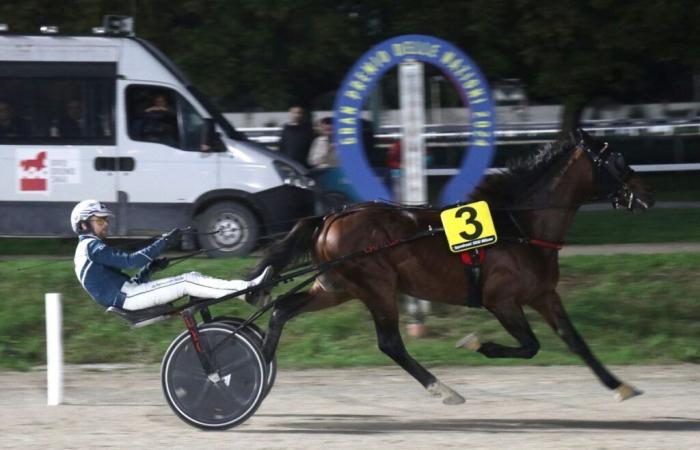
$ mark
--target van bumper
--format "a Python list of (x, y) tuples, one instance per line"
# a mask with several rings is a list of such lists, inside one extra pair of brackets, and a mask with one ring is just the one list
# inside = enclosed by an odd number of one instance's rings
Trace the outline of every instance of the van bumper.
[(262, 217), (266, 233), (269, 234), (285, 232), (291, 229), (297, 221), (302, 218), (314, 215), (314, 210), (315, 194), (313, 190), (290, 186), (280, 186), (271, 189), (252, 194), (253, 201)]

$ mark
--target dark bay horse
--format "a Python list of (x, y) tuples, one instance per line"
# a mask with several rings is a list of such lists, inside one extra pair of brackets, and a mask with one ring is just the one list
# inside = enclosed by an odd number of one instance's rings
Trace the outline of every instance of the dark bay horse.
[[(476, 351), (490, 358), (533, 358), (541, 347), (522, 310), (527, 305), (538, 311), (572, 351), (580, 356), (606, 387), (615, 391), (616, 399), (622, 400), (642, 393), (617, 379), (598, 361), (570, 321), (556, 289), (559, 278), (558, 250), (579, 206), (594, 199), (609, 198), (615, 207), (623, 207), (631, 211), (648, 209), (653, 203), (653, 197), (640, 178), (629, 167), (620, 154), (595, 141), (582, 130), (568, 139), (543, 146), (531, 157), (512, 164), (509, 171), (486, 180), (471, 197), (489, 202), (500, 241), (489, 248), (482, 269), (483, 305), (520, 344), (514, 347), (492, 342), (482, 342), (474, 335), (469, 335), (457, 344)], [(338, 305), (352, 299), (359, 299), (370, 311), (375, 324), (379, 348), (421, 383), (431, 394), (442, 397), (445, 404), (463, 403), (464, 399), (410, 356), (400, 336), (397, 293), (401, 292), (421, 299), (463, 306), (469, 291), (469, 280), (460, 258), (449, 250), (444, 234), (436, 234), (384, 249), (367, 256), (344, 260), (317, 278), (309, 291), (294, 294), (274, 306), (262, 351), (269, 362), (275, 353), (284, 324), (299, 314)], [(408, 239), (429, 228), (441, 227), (438, 209), (401, 207), (380, 203), (364, 203), (322, 218), (311, 218), (300, 221), (284, 239), (270, 247), (258, 266), (258, 271), (270, 263), (278, 273), (298, 258), (310, 254), (314, 262), (330, 261), (363, 249), (385, 247), (391, 242)]]

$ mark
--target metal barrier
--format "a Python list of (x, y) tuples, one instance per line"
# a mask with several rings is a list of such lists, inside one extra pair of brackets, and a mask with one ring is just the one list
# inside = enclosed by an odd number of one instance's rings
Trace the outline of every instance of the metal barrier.
[[(605, 122), (585, 122), (581, 126), (594, 136), (623, 141), (644, 138), (659, 140), (672, 140), (673, 152), (669, 155), (662, 155), (662, 162), (631, 164), (632, 168), (641, 172), (700, 171), (700, 119), (691, 120), (647, 123), (624, 124)], [(461, 158), (461, 154), (472, 134), (465, 125), (454, 125), (426, 125), (423, 135), (427, 148), (434, 152), (451, 152), (452, 156), (446, 164), (428, 167), (427, 176), (453, 176), (458, 172), (457, 163)], [(560, 131), (556, 123), (528, 123), (526, 124), (513, 124), (496, 131), (497, 155), (505, 150), (511, 153), (519, 146), (528, 147), (553, 141)], [(261, 128), (240, 128), (250, 139), (276, 149), (282, 129), (278, 127)], [(401, 138), (401, 128), (397, 126), (382, 126), (379, 133), (375, 134), (375, 148), (386, 149), (395, 141)], [(681, 145), (681, 151), (675, 150), (677, 140), (682, 142), (696, 139), (697, 149), (691, 149), (692, 156), (688, 162)], [(502, 169), (497, 165), (486, 171), (492, 173)], [(503, 164), (502, 158), (497, 157), (494, 164)]]

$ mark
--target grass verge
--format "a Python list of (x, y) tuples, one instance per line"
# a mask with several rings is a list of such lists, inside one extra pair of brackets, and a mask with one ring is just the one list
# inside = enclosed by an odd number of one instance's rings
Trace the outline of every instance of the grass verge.
[[(581, 256), (562, 258), (560, 291), (573, 321), (596, 354), (607, 364), (700, 362), (700, 253), (660, 255)], [(45, 362), (44, 313), (43, 295), (47, 292), (61, 292), (64, 296), (64, 346), (66, 363), (134, 362), (150, 363), (159, 361), (171, 340), (185, 328), (178, 319), (132, 331), (120, 318), (104, 313), (82, 290), (75, 278), (71, 261), (37, 259), (0, 260), (0, 368), (22, 370)], [(356, 300), (335, 308), (294, 318), (286, 327), (278, 353), (280, 368), (334, 367), (393, 364), (377, 348), (374, 329), (367, 311)], [(573, 356), (537, 315), (528, 310), (528, 316), (543, 347), (533, 360), (491, 360), (462, 349), (454, 349), (453, 344), (466, 333), (476, 331), (485, 339), (508, 344), (514, 342), (487, 311), (435, 304), (428, 320), (429, 335), (423, 339), (406, 338), (407, 347), (416, 359), (427, 365), (579, 364), (580, 360)], [(193, 259), (167, 270), (158, 276), (166, 276), (192, 270), (220, 277), (242, 277), (253, 262), (249, 257), (232, 260)], [(254, 310), (241, 301), (230, 301), (214, 308), (214, 313), (246, 317)], [(286, 285), (277, 289), (279, 294), (290, 287)], [(264, 316), (258, 323), (264, 327), (267, 321)]]

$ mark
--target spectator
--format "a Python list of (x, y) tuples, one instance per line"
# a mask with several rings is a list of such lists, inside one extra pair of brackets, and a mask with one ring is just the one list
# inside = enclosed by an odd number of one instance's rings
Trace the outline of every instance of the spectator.
[(153, 105), (145, 109), (144, 113), (154, 112), (158, 112), (169, 113), (170, 109), (168, 100), (165, 94), (156, 94), (153, 100)]
[(61, 137), (69, 138), (86, 137), (86, 125), (80, 101), (76, 99), (67, 101), (64, 114), (58, 121), (59, 132)]
[(335, 150), (335, 146), (332, 140), (333, 122), (331, 117), (325, 117), (319, 121), (319, 135), (312, 142), (307, 160), (308, 166), (314, 169), (325, 169), (338, 166), (337, 159)]
[(0, 137), (15, 137), (26, 136), (28, 133), (28, 128), (24, 121), (14, 116), (14, 112), (10, 104), (4, 101), (0, 101)]
[(280, 152), (303, 165), (306, 166), (308, 153), (313, 139), (313, 131), (311, 126), (304, 116), (304, 109), (299, 106), (294, 106), (289, 110), (290, 116), (290, 122), (286, 123), (283, 128), (279, 145)]
[(142, 140), (154, 142), (159, 142), (167, 145), (176, 146), (178, 141), (177, 132), (177, 124), (175, 114), (170, 107), (168, 99), (165, 94), (159, 93), (154, 96), (152, 105), (145, 109), (143, 115), (139, 128), (139, 135)]

